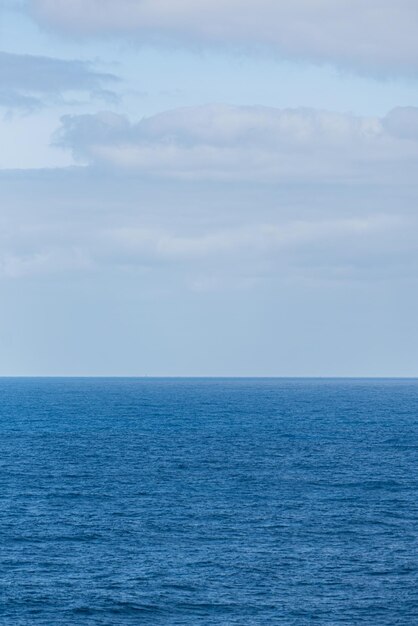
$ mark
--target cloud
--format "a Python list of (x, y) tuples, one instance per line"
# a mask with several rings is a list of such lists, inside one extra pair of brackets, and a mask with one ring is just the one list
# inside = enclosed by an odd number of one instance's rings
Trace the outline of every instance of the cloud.
[(0, 174), (0, 277), (14, 279), (34, 275), (77, 275), (88, 276), (133, 274), (138, 277), (138, 288), (146, 290), (161, 286), (168, 290), (185, 286), (189, 289), (251, 286), (261, 281), (338, 280), (389, 280), (391, 276), (415, 276), (418, 256), (415, 234), (417, 225), (414, 210), (417, 194), (417, 188), (369, 186), (356, 193), (350, 185), (255, 185), (251, 183), (199, 182), (145, 180), (141, 177), (99, 172), (89, 168), (35, 172), (4, 172)]
[(265, 48), (273, 50), (281, 57), (306, 60), (317, 63), (328, 63), (365, 72), (392, 73), (414, 73), (418, 68), (418, 41), (416, 35), (416, 24), (418, 20), (418, 5), (408, 0), (259, 0), (31, 0), (33, 14), (44, 23), (71, 33), (91, 35), (103, 34), (130, 35), (141, 42), (168, 43), (172, 42), (188, 45), (216, 45), (244, 48)]
[(108, 90), (107, 86), (114, 84), (119, 80), (115, 75), (95, 71), (90, 64), (79, 60), (64, 60), (41, 56), (23, 55), (0, 52), (0, 105), (9, 109), (16, 108), (30, 110), (42, 106), (47, 100), (59, 98), (66, 94), (73, 92), (79, 93), (83, 92), (98, 97), (106, 99), (114, 99), (114, 93)]
[(134, 171), (143, 176), (189, 180), (250, 181), (265, 183), (313, 182), (330, 183), (385, 183), (389, 179), (406, 182), (411, 181), (418, 163), (418, 136), (408, 135), (407, 128), (418, 119), (418, 109), (396, 109), (385, 118), (365, 117), (307, 109), (279, 109), (263, 107), (241, 107), (221, 105), (209, 105), (172, 110), (132, 123), (127, 118), (111, 113), (100, 113), (95, 115), (65, 116), (62, 120), (62, 127), (55, 137), (56, 143), (72, 150), (76, 157), (88, 163), (121, 171)]
[(383, 121), (384, 127), (387, 131), (393, 135), (403, 139), (412, 141), (413, 142), (418, 141), (418, 107), (397, 107), (390, 112)]
[(101, 233), (101, 240), (106, 242), (119, 251), (120, 256), (124, 255), (131, 259), (133, 255), (149, 262), (197, 262), (209, 259), (218, 263), (233, 258), (240, 253), (253, 259), (261, 255), (274, 255), (307, 248), (313, 244), (326, 245), (331, 239), (334, 243), (350, 239), (357, 239), (386, 231), (392, 231), (399, 226), (399, 219), (387, 216), (369, 216), (361, 218), (337, 218), (302, 220), (281, 218), (274, 224), (261, 224), (217, 230), (208, 234), (193, 234), (183, 235), (164, 230), (141, 228), (115, 228)]
[(135, 273), (145, 289), (163, 284), (165, 290), (181, 284), (193, 289), (214, 289), (224, 284), (249, 287), (261, 281), (326, 280), (383, 280), (415, 276), (418, 259), (415, 206), (418, 196), (415, 175), (418, 162), (418, 135), (415, 130), (418, 110), (398, 107), (384, 117), (364, 117), (307, 109), (287, 109), (209, 105), (169, 111), (131, 123), (127, 117), (108, 112), (95, 115), (65, 116), (54, 140), (65, 149), (71, 149), (84, 165), (73, 169), (38, 172), (3, 173), (0, 196), (5, 224), (0, 224), (0, 265), (3, 276), (16, 277), (34, 273)]
[(70, 150), (87, 165), (66, 170), (0, 172), (0, 275), (9, 279), (35, 274), (121, 275), (134, 273), (145, 291), (159, 286), (167, 290), (183, 285), (193, 289), (214, 289), (225, 284), (248, 287), (261, 281), (336, 280), (381, 281), (415, 276), (418, 262), (416, 205), (418, 194), (415, 175), (418, 155), (417, 109), (397, 108), (384, 117), (364, 117), (307, 109), (286, 109), (210, 105), (169, 111), (132, 123), (125, 117), (110, 113), (64, 117), (55, 141)]

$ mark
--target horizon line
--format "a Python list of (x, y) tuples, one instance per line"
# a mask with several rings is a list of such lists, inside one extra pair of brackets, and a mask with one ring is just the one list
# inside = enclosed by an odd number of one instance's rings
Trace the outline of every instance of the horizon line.
[(50, 375), (46, 374), (34, 375), (23, 375), (0, 375), (0, 379), (97, 379), (121, 379), (144, 380), (188, 380), (192, 379), (201, 380), (292, 380), (418, 380), (418, 375), (407, 375), (403, 376), (399, 375), (388, 376), (370, 375), (114, 375), (110, 374), (102, 375), (79, 375), (75, 374), (65, 375)]

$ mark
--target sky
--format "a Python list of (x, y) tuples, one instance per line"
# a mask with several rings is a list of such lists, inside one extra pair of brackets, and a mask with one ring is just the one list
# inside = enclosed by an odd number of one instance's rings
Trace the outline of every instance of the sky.
[(0, 376), (418, 376), (418, 37), (418, 3), (409, 0), (215, 0), (0, 0)]

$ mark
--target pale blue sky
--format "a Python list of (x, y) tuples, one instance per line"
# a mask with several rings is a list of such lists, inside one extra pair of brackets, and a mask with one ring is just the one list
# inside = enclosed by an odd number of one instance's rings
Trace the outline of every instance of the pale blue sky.
[(216, 1), (99, 0), (0, 0), (0, 375), (129, 375), (414, 376), (418, 374), (417, 273), (418, 59), (413, 24), (418, 12), (407, 0), (361, 2), (296, 0), (278, 5), (271, 0)]

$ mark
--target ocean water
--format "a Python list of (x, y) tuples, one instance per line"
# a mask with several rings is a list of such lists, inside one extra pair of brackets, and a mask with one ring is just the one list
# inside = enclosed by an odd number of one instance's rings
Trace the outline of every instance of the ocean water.
[(418, 624), (418, 382), (408, 380), (66, 379), (1, 379), (0, 384), (0, 625), (245, 625), (362, 624), (381, 626)]

